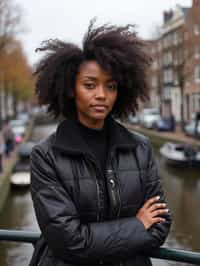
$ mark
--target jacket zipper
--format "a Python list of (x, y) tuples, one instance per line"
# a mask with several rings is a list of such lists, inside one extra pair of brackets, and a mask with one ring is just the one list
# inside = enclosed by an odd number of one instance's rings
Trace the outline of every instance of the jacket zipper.
[(111, 151), (110, 154), (110, 160), (108, 160), (107, 168), (106, 172), (109, 189), (110, 199), (111, 197), (112, 206), (113, 210), (111, 210), (112, 219), (114, 217), (119, 217), (120, 209), (120, 201), (119, 188), (117, 188), (117, 182), (115, 176), (113, 168), (114, 169), (115, 169), (113, 165), (112, 164), (113, 155), (114, 151)]
[[(110, 189), (113, 205), (115, 209), (117, 205), (117, 202), (115, 190), (116, 184), (114, 179), (112, 178), (114, 177), (109, 178), (111, 177), (108, 177), (109, 182), (111, 190)], [(107, 171), (108, 176), (111, 174), (113, 174), (113, 170), (109, 169)]]
[[(115, 179), (112, 164), (113, 151), (111, 151), (108, 156), (108, 159), (106, 163), (107, 168), (106, 173), (106, 178), (109, 186), (108, 188), (110, 197), (111, 197), (112, 206), (113, 210), (111, 212), (112, 216), (118, 218), (120, 213), (120, 197), (119, 193)], [(100, 190), (98, 181), (96, 173), (95, 175), (94, 173), (97, 191), (98, 208), (97, 213), (97, 221), (100, 221), (100, 212), (101, 208), (100, 203)], [(90, 160), (95, 167), (101, 177), (104, 178), (101, 171), (96, 163), (95, 159), (89, 154), (87, 154), (88, 159)], [(118, 197), (117, 195), (118, 193)]]
[(97, 221), (100, 221), (100, 195), (99, 197), (100, 191), (99, 186), (96, 175), (95, 174), (95, 178), (97, 190), (97, 194), (98, 208), (97, 217)]
[[(101, 210), (100, 201), (100, 193), (99, 184), (97, 178), (97, 176), (94, 172), (96, 186), (97, 192), (97, 203), (98, 207), (97, 214), (97, 221), (100, 221), (100, 208)], [(96, 169), (99, 173), (101, 176), (101, 172), (95, 161), (92, 156), (91, 157), (88, 153), (87, 157), (88, 155), (88, 158), (92, 163)]]

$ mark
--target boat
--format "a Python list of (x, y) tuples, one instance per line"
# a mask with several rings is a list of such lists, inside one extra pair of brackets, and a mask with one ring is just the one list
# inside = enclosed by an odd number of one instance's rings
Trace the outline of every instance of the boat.
[(30, 161), (30, 155), (31, 151), (35, 144), (34, 142), (27, 142), (20, 144), (17, 149), (18, 158), (19, 158), (14, 168), (14, 171), (12, 175), (11, 176), (10, 180), (12, 187), (24, 188), (28, 188), (26, 187), (30, 186), (30, 164), (29, 159)]
[(16, 172), (11, 175), (10, 181), (12, 186), (15, 187), (22, 188), (29, 187), (30, 185), (30, 172), (26, 171), (24, 172)]
[(160, 149), (160, 153), (162, 156), (169, 164), (177, 166), (186, 166), (184, 167), (191, 166), (200, 166), (200, 151), (193, 147), (192, 145), (184, 143), (182, 143), (166, 142)]

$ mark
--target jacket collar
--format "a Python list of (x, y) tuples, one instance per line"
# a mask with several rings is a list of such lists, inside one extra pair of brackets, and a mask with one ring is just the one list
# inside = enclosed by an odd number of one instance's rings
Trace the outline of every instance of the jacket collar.
[[(70, 118), (63, 120), (59, 125), (56, 131), (54, 146), (54, 147), (59, 149), (65, 152), (73, 154), (81, 154), (89, 152), (88, 147), (80, 133), (80, 131), (77, 122), (74, 118)], [(110, 138), (109, 145), (110, 145), (109, 149), (115, 149), (119, 148), (124, 149), (132, 149), (136, 146), (137, 142), (133, 135), (126, 129), (118, 123), (113, 119), (113, 118), (109, 117), (106, 119), (106, 123), (108, 123), (108, 127)]]

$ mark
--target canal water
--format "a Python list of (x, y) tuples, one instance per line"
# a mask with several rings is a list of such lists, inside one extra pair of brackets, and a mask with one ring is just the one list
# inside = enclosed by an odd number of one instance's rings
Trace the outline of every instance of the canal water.
[[(164, 189), (166, 193), (169, 205), (173, 213), (173, 224), (171, 232), (165, 244), (165, 246), (184, 249), (192, 251), (196, 251), (200, 252), (200, 243), (199, 239), (200, 233), (200, 217), (199, 213), (200, 193), (200, 181), (199, 170), (187, 168), (181, 169), (176, 169), (166, 166), (164, 161), (159, 156), (156, 152)], [(39, 230), (34, 213), (29, 190), (21, 191), (11, 190), (10, 195), (0, 216), (0, 229), (19, 229), (37, 231)], [(0, 243), (0, 266), (27, 266), (33, 251), (33, 247), (29, 244), (9, 243)], [(37, 141), (45, 137), (56, 129), (56, 125), (50, 125), (46, 126), (37, 126), (33, 133), (32, 140)], [(166, 262), (159, 260), (153, 260), (154, 266), (163, 266), (176, 265), (185, 266), (188, 265), (184, 263)]]

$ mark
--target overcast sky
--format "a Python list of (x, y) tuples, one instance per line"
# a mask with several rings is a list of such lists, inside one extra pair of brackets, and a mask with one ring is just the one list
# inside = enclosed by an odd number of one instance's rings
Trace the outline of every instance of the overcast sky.
[(156, 26), (162, 24), (163, 14), (162, 16), (164, 10), (174, 9), (177, 3), (183, 6), (191, 6), (192, 0), (113, 0), (15, 0), (23, 7), (23, 19), (26, 28), (26, 32), (18, 36), (23, 41), (23, 45), (31, 64), (36, 63), (39, 57), (34, 51), (44, 39), (56, 38), (76, 42), (77, 44), (81, 44), (82, 37), (87, 28), (90, 19), (96, 16), (99, 24), (109, 22), (113, 24), (125, 24), (129, 23), (136, 24), (139, 35), (145, 38), (151, 37)]

